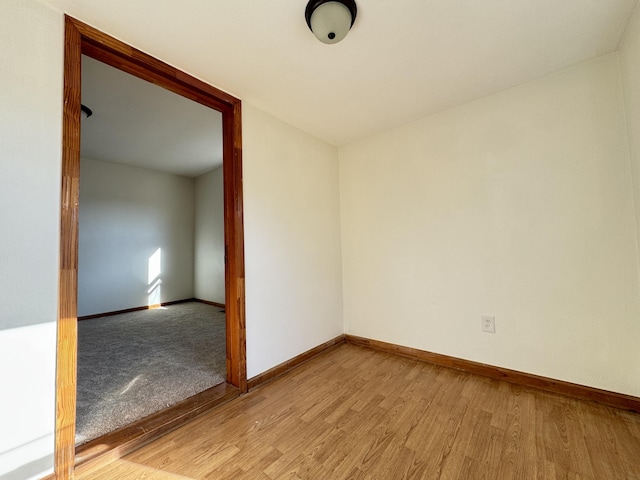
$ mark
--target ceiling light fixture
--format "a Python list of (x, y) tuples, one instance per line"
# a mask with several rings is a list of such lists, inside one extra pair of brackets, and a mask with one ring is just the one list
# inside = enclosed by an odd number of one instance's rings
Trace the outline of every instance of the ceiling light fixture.
[(84, 105), (81, 104), (81, 116), (82, 118), (86, 118), (90, 117), (93, 113), (92, 110)]
[(342, 40), (347, 34), (355, 21), (357, 13), (357, 8), (354, 0), (310, 0), (306, 6), (305, 15), (306, 21), (310, 29), (321, 42), (328, 44), (333, 44)]

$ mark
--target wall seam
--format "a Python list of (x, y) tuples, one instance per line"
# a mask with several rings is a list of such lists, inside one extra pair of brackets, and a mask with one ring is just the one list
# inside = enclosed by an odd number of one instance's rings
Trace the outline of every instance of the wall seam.
[(631, 126), (629, 122), (629, 113), (627, 109), (628, 102), (630, 102), (626, 90), (625, 85), (621, 51), (614, 52), (616, 60), (618, 75), (618, 82), (620, 91), (619, 96), (624, 123), (626, 128), (625, 132), (626, 140), (626, 161), (631, 194), (631, 204), (633, 215), (633, 219), (635, 234), (634, 242), (636, 254), (636, 277), (638, 281), (637, 293), (640, 295), (640, 246), (638, 240), (640, 237), (640, 228), (638, 224), (638, 220), (636, 202), (636, 187), (638, 180), (634, 171), (633, 164), (634, 157), (631, 132)]

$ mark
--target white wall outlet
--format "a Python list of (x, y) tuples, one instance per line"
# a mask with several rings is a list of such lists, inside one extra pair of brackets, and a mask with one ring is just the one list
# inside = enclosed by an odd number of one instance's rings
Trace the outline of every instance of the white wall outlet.
[(481, 317), (482, 327), (482, 331), (488, 333), (495, 333), (495, 316), (484, 315), (482, 316)]

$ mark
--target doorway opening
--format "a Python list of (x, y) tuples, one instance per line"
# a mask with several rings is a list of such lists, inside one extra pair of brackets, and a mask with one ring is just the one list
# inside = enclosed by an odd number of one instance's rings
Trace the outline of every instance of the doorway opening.
[(81, 117), (81, 136), (78, 262), (78, 328), (76, 410), (76, 446), (83, 445), (226, 381), (224, 226), (222, 154), (222, 113), (84, 55), (82, 60), (82, 103), (93, 115)]
[[(247, 391), (244, 304), (244, 269), (242, 195), (241, 105), (239, 100), (117, 40), (70, 17), (65, 17), (64, 102), (62, 172), (61, 227), (57, 368), (56, 379), (56, 422), (55, 471), (58, 478), (72, 478), (76, 455), (75, 448), (77, 347), (78, 232), (80, 162), (81, 60), (83, 54), (111, 66), (213, 109), (222, 114), (223, 150), (224, 218), (226, 337), (226, 383), (206, 398), (199, 396), (187, 404), (182, 403), (175, 419), (162, 419), (163, 428), (154, 429), (156, 437), (199, 413), (215, 400), (211, 395), (226, 396), (233, 390), (243, 393)], [(122, 438), (123, 442), (133, 446), (131, 438)], [(150, 441), (150, 436), (137, 441)], [(119, 449), (118, 454), (124, 454), (123, 449)]]

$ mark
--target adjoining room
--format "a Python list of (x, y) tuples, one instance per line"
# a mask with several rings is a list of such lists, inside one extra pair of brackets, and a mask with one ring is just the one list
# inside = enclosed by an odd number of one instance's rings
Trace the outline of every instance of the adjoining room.
[(83, 443), (124, 426), (225, 381), (226, 373), (224, 229), (223, 215), (222, 130), (220, 113), (83, 55), (82, 100), (85, 112), (82, 120), (79, 243), (78, 302), (78, 368), (76, 444)]

